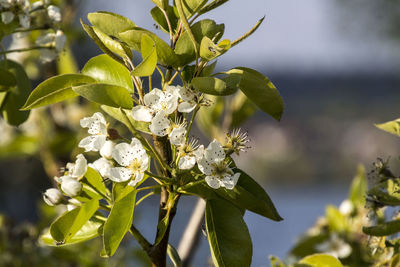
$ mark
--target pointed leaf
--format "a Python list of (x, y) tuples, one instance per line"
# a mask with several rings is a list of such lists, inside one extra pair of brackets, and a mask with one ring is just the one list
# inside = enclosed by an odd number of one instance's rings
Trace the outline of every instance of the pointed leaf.
[(111, 36), (118, 37), (119, 33), (130, 29), (136, 27), (135, 23), (134, 23), (129, 19), (121, 15), (110, 12), (103, 11), (88, 13), (88, 19), (92, 25), (96, 27), (104, 33)]
[(142, 34), (141, 45), (141, 52), (143, 60), (132, 72), (132, 75), (141, 77), (146, 76), (151, 76), (153, 73), (155, 69), (157, 62), (157, 54), (155, 44), (153, 40), (146, 34)]
[(240, 37), (236, 40), (231, 43), (232, 47), (238, 44), (247, 38), (255, 32), (261, 24), (265, 18), (265, 16), (259, 20), (249, 31)]
[(200, 15), (208, 12), (212, 10), (229, 1), (230, 0), (215, 0), (213, 1), (199, 10), (198, 14)]
[(22, 109), (25, 110), (31, 109), (60, 102), (67, 99), (78, 96), (72, 89), (73, 87), (85, 84), (89, 84), (96, 83), (96, 80), (88, 76), (80, 74), (62, 74), (64, 75), (55, 76), (43, 82), (36, 87), (31, 93)]
[(108, 218), (104, 226), (103, 241), (105, 256), (111, 256), (114, 254), (123, 238), (130, 228), (132, 223), (133, 214), (135, 205), (136, 189), (130, 186), (126, 186), (122, 193), (120, 195), (115, 201), (112, 208)]
[(164, 9), (165, 10), (168, 5), (168, 0), (153, 0), (151, 1), (161, 9)]
[(101, 194), (106, 195), (108, 194), (108, 190), (105, 185), (101, 176), (97, 171), (90, 167), (88, 167), (87, 171), (84, 176), (89, 184), (96, 190), (101, 193)]
[(9, 60), (7, 60), (8, 71), (14, 75), (16, 79), (16, 85), (9, 88), (2, 103), (1, 108), (3, 118), (10, 124), (15, 126), (19, 125), (27, 120), (29, 115), (29, 111), (22, 111), (20, 110), (24, 104), (28, 96), (31, 91), (31, 84), (29, 79), (23, 67), (19, 63)]
[[(169, 27), (166, 19), (163, 13), (159, 7), (154, 7), (150, 12), (154, 20), (160, 27), (165, 33), (169, 34)], [(172, 7), (167, 5), (164, 9), (166, 13), (171, 26), (171, 28), (174, 34), (176, 28), (177, 28), (178, 19), (174, 12), (173, 8)]]
[(81, 206), (74, 209), (65, 213), (60, 217), (54, 221), (50, 227), (50, 232), (53, 239), (60, 243), (67, 243), (88, 221), (93, 215), (97, 210), (99, 206), (99, 202), (97, 198), (82, 204)]
[(133, 101), (127, 89), (123, 87), (115, 85), (103, 84), (90, 84), (74, 87), (73, 88), (74, 92), (82, 96), (90, 101), (109, 106), (116, 107), (120, 107), (128, 109), (132, 109), (133, 105)]
[(339, 260), (334, 257), (330, 255), (320, 254), (315, 254), (306, 257), (299, 261), (300, 264), (303, 264), (310, 267), (328, 267), (326, 266), (333, 267), (343, 267), (343, 266)]
[(328, 205), (326, 209), (326, 219), (327, 219), (330, 230), (336, 232), (344, 232), (347, 228), (347, 224), (346, 219), (342, 213), (334, 206), (332, 205)]
[(390, 133), (394, 135), (400, 136), (400, 118), (392, 121), (391, 121), (379, 124), (375, 124), (376, 127), (382, 130)]
[(87, 62), (82, 70), (82, 73), (95, 79), (97, 82), (106, 84), (117, 85), (126, 88), (130, 93), (134, 93), (134, 89), (131, 76), (127, 68), (107, 55), (103, 54), (92, 58)]
[(252, 242), (246, 225), (243, 219), (241, 211), (233, 205), (222, 199), (213, 199), (206, 202), (206, 211), (205, 216), (207, 233), (213, 262), (218, 267), (245, 267), (251, 265), (252, 253)]

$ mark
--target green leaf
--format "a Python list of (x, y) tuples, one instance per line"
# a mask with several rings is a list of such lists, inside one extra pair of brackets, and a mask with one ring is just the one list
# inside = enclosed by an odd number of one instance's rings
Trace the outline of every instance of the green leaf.
[[(122, 64), (124, 64), (124, 62), (121, 58), (114, 54), (114, 52), (110, 50), (110, 48), (105, 44), (103, 42), (99, 36), (96, 33), (93, 27), (86, 24), (81, 20), (81, 24), (83, 28), (89, 36), (104, 53), (108, 55), (115, 60), (121, 63)], [(123, 49), (122, 45), (121, 47), (115, 48), (117, 47), (112, 48), (115, 50), (116, 49), (120, 52), (122, 51), (118, 49), (122, 48)], [(109, 45), (113, 46), (115, 43), (110, 42)], [(104, 32), (102, 37), (104, 37), (105, 36)], [(96, 30), (99, 32), (100, 32), (100, 30)]]
[(207, 5), (205, 6), (200, 10), (199, 10), (198, 14), (200, 15), (208, 12), (212, 10), (229, 1), (230, 0), (215, 0), (213, 1)]
[(136, 27), (135, 23), (134, 23), (129, 19), (121, 15), (110, 12), (101, 11), (88, 14), (88, 19), (92, 25), (93, 25), (104, 33), (114, 37), (118, 37), (119, 33), (130, 29)]
[(24, 104), (28, 96), (31, 91), (31, 84), (29, 79), (23, 67), (18, 63), (7, 59), (8, 72), (12, 73), (16, 80), (16, 85), (11, 87), (7, 92), (1, 106), (2, 115), (4, 119), (8, 123), (12, 125), (17, 126), (26, 121), (29, 115), (29, 111), (22, 111), (20, 110)]
[(208, 0), (182, 0), (182, 5), (184, 13), (186, 17), (186, 18), (190, 18), (192, 16), (198, 11), (206, 4)]
[(65, 45), (63, 51), (59, 53), (58, 60), (56, 61), (57, 69), (57, 73), (60, 74), (74, 74), (79, 72), (78, 65), (69, 45)]
[(68, 243), (61, 244), (52, 237), (50, 233), (50, 230), (46, 231), (43, 235), (40, 236), (40, 240), (46, 244), (46, 245), (53, 246), (58, 246), (56, 247), (75, 244), (82, 242), (87, 241), (96, 237), (99, 236), (102, 229), (103, 223), (102, 221), (90, 219), (90, 220), (86, 222), (78, 232), (69, 239)]
[(59, 243), (63, 244), (68, 242), (88, 221), (98, 209), (99, 203), (98, 199), (93, 199), (72, 210), (65, 213), (55, 221), (51, 224), (50, 229), (51, 237)]
[(152, 0), (153, 3), (157, 5), (156, 6), (160, 8), (160, 9), (164, 9), (165, 10), (168, 6), (168, 0)]
[(132, 52), (126, 45), (122, 43), (118, 40), (111, 37), (104, 33), (96, 27), (92, 25), (92, 28), (95, 33), (104, 45), (112, 52), (118, 55), (123, 58), (125, 57), (132, 58), (133, 56)]
[(238, 44), (247, 38), (255, 32), (261, 24), (265, 18), (265, 16), (259, 20), (249, 31), (240, 37), (236, 40), (231, 43), (232, 47)]
[(198, 112), (196, 118), (196, 123), (203, 134), (211, 138), (220, 135), (221, 131), (220, 127), (221, 123), (220, 119), (222, 114), (224, 110), (224, 101), (223, 97), (213, 96), (208, 97), (213, 103), (209, 106), (202, 107)]
[(31, 93), (22, 109), (25, 110), (31, 109), (60, 102), (67, 99), (78, 96), (72, 89), (73, 87), (85, 84), (89, 84), (96, 83), (96, 80), (88, 76), (80, 74), (64, 74), (49, 78), (37, 86)]
[(106, 84), (117, 85), (125, 88), (131, 93), (135, 92), (130, 74), (127, 68), (107, 55), (103, 54), (92, 58), (87, 62), (82, 70), (82, 73), (95, 79), (97, 82)]
[(136, 193), (136, 189), (130, 186), (126, 186), (114, 203), (108, 218), (104, 226), (103, 241), (105, 256), (112, 256), (115, 252), (126, 233), (131, 227), (133, 215), (135, 204)]
[(217, 78), (211, 77), (195, 77), (194, 79), (193, 77), (191, 84), (193, 87), (201, 92), (208, 94), (213, 95), (223, 96), (230, 95), (236, 92), (237, 88), (228, 87), (226, 83), (222, 80)]
[(167, 249), (167, 253), (172, 262), (174, 267), (182, 267), (182, 263), (178, 253), (174, 247), (172, 245), (168, 244)]
[[(150, 12), (154, 20), (160, 27), (165, 33), (169, 34), (169, 29), (167, 21), (163, 13), (159, 7), (154, 7)], [(166, 13), (170, 23), (173, 33), (175, 33), (175, 29), (177, 28), (178, 19), (174, 12), (173, 8), (171, 6), (167, 5), (165, 9), (164, 9)]]
[(326, 218), (328, 222), (329, 227), (331, 231), (340, 233), (346, 231), (347, 227), (347, 224), (346, 219), (342, 213), (334, 206), (332, 205), (328, 205), (326, 209)]
[(90, 101), (109, 106), (116, 107), (120, 107), (128, 109), (132, 109), (133, 105), (133, 101), (128, 90), (123, 87), (115, 85), (105, 84), (89, 84), (80, 86), (76, 87), (73, 87), (74, 92), (82, 96)]
[(301, 258), (314, 253), (318, 253), (318, 251), (316, 248), (318, 245), (329, 240), (330, 236), (330, 232), (324, 233), (326, 232), (315, 235), (306, 235), (301, 238), (292, 249), (290, 252), (289, 256), (292, 257)]
[(141, 77), (146, 76), (151, 76), (153, 73), (155, 69), (157, 62), (157, 54), (155, 44), (151, 37), (150, 38), (147, 34), (143, 34), (142, 36), (141, 43), (141, 52), (143, 60), (142, 61), (132, 72), (132, 75)]
[(139, 52), (141, 51), (141, 43), (142, 35), (145, 34), (149, 35), (154, 42), (156, 47), (157, 57), (158, 62), (162, 65), (167, 66), (174, 66), (174, 67), (178, 65), (178, 59), (175, 53), (172, 49), (168, 44), (153, 33), (142, 28), (136, 27), (136, 28), (124, 32), (120, 34), (120, 38), (125, 42), (133, 49)]
[(225, 53), (229, 49), (231, 45), (229, 40), (227, 39), (226, 39), (222, 41), (217, 45), (209, 38), (206, 36), (204, 36), (201, 42), (200, 47), (200, 57), (206, 61), (210, 61), (216, 58)]
[[(121, 109), (102, 105), (101, 107), (108, 115), (121, 122), (132, 132), (134, 132), (137, 130), (148, 134), (152, 134), (151, 133), (149, 129), (149, 122), (143, 122), (134, 120), (131, 115), (131, 110)], [(126, 116), (124, 114), (125, 112)]]
[(17, 83), (16, 79), (13, 73), (4, 68), (1, 68), (0, 66), (0, 91), (4, 91), (2, 90), (2, 86), (7, 87), (15, 86)]
[(400, 220), (392, 220), (394, 221), (385, 222), (376, 226), (364, 227), (362, 229), (365, 234), (375, 236), (387, 236), (395, 234), (399, 232), (400, 232)]
[(238, 128), (239, 127), (249, 118), (253, 115), (256, 110), (256, 108), (255, 104), (248, 99), (241, 91), (237, 91), (239, 92), (233, 97), (231, 104), (232, 110), (232, 119), (230, 127), (230, 129)]
[(339, 260), (332, 256), (323, 254), (314, 254), (309, 256), (308, 256), (299, 261), (300, 264), (306, 264), (307, 266), (314, 267), (328, 267), (326, 266), (333, 267), (343, 267), (343, 266)]
[[(210, 38), (208, 39), (213, 39), (215, 36), (215, 43), (222, 37), (225, 28), (224, 24), (216, 24), (214, 20), (206, 19), (197, 22), (191, 26), (191, 30), (197, 43), (200, 44), (204, 36)], [(175, 53), (179, 56), (180, 62), (180, 67), (188, 64), (196, 59), (195, 50), (192, 42), (186, 30), (180, 37), (177, 42), (175, 46)]]
[(400, 118), (398, 118), (398, 119), (379, 124), (375, 124), (376, 127), (382, 130), (392, 134), (395, 135), (400, 136)]
[(349, 198), (353, 204), (357, 207), (361, 207), (365, 205), (365, 199), (368, 187), (366, 173), (364, 166), (360, 165), (359, 164), (357, 170), (357, 174), (354, 178), (351, 185), (349, 194)]
[(277, 211), (272, 201), (264, 189), (253, 179), (241, 170), (237, 171), (241, 173), (237, 184), (232, 191), (224, 188), (216, 189), (216, 193), (220, 196), (224, 198), (240, 208), (249, 210), (265, 217), (275, 221), (279, 221), (283, 220)]
[(283, 101), (278, 91), (271, 81), (266, 77), (262, 74), (254, 70), (248, 68), (242, 67), (237, 67), (227, 72), (229, 74), (233, 73), (242, 75), (239, 86), (242, 92), (263, 111), (279, 121), (281, 118), (284, 108)]
[(101, 176), (97, 171), (90, 167), (88, 167), (87, 171), (84, 176), (88, 182), (93, 188), (99, 192), (104, 195), (106, 195), (108, 194), (108, 190), (105, 185)]
[(252, 242), (246, 225), (243, 219), (241, 211), (233, 205), (222, 199), (213, 199), (211, 200), (207, 200), (205, 216), (207, 233), (213, 262), (218, 267), (243, 267), (250, 266), (252, 257)]

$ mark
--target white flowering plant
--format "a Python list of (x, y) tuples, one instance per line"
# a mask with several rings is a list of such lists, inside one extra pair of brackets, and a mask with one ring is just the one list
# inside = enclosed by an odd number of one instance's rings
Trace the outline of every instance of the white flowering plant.
[[(157, 24), (169, 37), (169, 44), (152, 32), (138, 26), (128, 18), (109, 12), (95, 12), (88, 15), (89, 25), (81, 22), (84, 29), (104, 53), (89, 60), (80, 73), (58, 75), (44, 81), (33, 90), (21, 110), (28, 110), (49, 105), (80, 96), (98, 106), (102, 110), (80, 120), (80, 124), (88, 133), (79, 143), (80, 153), (74, 163), (67, 164), (59, 177), (53, 178), (59, 187), (44, 192), (44, 201), (50, 205), (66, 204), (69, 209), (52, 223), (47, 233), (42, 236), (42, 241), (48, 245), (59, 246), (70, 245), (100, 236), (103, 243), (102, 257), (110, 257), (115, 253), (124, 236), (129, 233), (135, 238), (155, 266), (166, 266), (167, 253), (178, 267), (180, 259), (174, 248), (168, 243), (171, 226), (181, 196), (190, 195), (204, 199), (206, 203), (205, 216), (206, 231), (213, 261), (216, 266), (250, 266), (252, 255), (252, 243), (243, 215), (248, 210), (275, 221), (282, 220), (267, 193), (256, 181), (236, 166), (232, 154), (240, 155), (247, 147), (248, 138), (246, 133), (233, 129), (251, 115), (257, 107), (279, 121), (284, 109), (281, 96), (270, 80), (255, 70), (243, 66), (220, 72), (213, 72), (218, 58), (252, 34), (261, 25), (262, 19), (244, 35), (233, 41), (223, 39), (224, 25), (209, 19), (198, 20), (200, 16), (222, 5), (228, 1), (186, 0), (175, 0), (172, 5), (166, 0), (153, 0), (155, 6), (150, 13)], [(151, 242), (132, 224), (135, 207), (154, 194), (159, 194), (160, 199), (158, 223), (156, 229), (155, 240)], [(195, 120), (204, 131), (215, 138), (207, 146), (191, 136)], [(141, 63), (134, 64), (132, 49), (141, 55)], [(155, 77), (161, 78), (157, 89), (154, 85)], [(119, 121), (125, 128), (113, 127)], [(227, 117), (221, 113), (226, 108)], [(217, 130), (225, 129), (225, 134)], [(219, 117), (225, 117), (221, 123)]]

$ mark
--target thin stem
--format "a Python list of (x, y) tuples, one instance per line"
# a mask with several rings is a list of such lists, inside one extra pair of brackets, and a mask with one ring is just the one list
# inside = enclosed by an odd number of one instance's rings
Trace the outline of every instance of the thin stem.
[(196, 107), (194, 111), (188, 126), (185, 138), (185, 143), (187, 140), (192, 127), (193, 121), (194, 123), (195, 116), (196, 116), (198, 111), (200, 107), (201, 106), (196, 106)]
[(159, 188), (162, 186), (160, 185), (155, 185), (153, 186), (149, 186), (138, 188), (137, 191), (138, 192), (146, 190)]
[(169, 30), (170, 37), (171, 47), (173, 44), (173, 34), (171, 24), (169, 20), (168, 16), (165, 10), (163, 9), (161, 9), (162, 12), (166, 20)]
[(160, 74), (162, 79), (161, 80), (161, 84), (164, 84), (165, 78), (165, 77), (161, 69), (156, 65), (156, 68), (159, 73)]
[(164, 177), (157, 175), (154, 174), (147, 171), (144, 172), (144, 173), (153, 178), (155, 178), (162, 181), (170, 183), (171, 182), (173, 181), (170, 178)]
[(199, 181), (191, 182), (184, 185), (178, 188), (177, 191), (181, 193), (184, 193), (187, 188), (200, 184), (205, 182), (205, 180), (201, 180)]
[(172, 84), (173, 80), (175, 79), (179, 72), (180, 71), (176, 71), (175, 73), (168, 82), (169, 85)]
[(4, 54), (14, 53), (25, 52), (38, 49), (50, 49), (53, 47), (49, 46), (32, 46), (34, 47), (22, 48), (18, 49), (6, 50), (0, 51), (0, 55), (6, 55)]
[(153, 87), (152, 89), (152, 76), (150, 76), (152, 75), (148, 76), (149, 86), (149, 91), (152, 91)]
[(104, 204), (100, 203), (99, 206), (101, 209), (108, 211), (112, 210), (111, 209), (110, 207)]
[(51, 27), (45, 26), (37, 26), (39, 27), (23, 28), (18, 28), (12, 32), (14, 33), (27, 32), (39, 30), (44, 30), (51, 29)]
[(155, 194), (155, 192), (153, 191), (151, 192), (150, 192), (141, 198), (136, 202), (135, 206), (137, 206), (143, 201), (147, 198)]

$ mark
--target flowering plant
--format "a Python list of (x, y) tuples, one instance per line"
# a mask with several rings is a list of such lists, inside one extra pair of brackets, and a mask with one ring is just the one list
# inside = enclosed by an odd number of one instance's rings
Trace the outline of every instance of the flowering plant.
[[(82, 22), (83, 28), (104, 53), (89, 60), (80, 73), (59, 75), (42, 82), (31, 93), (21, 110), (28, 110), (56, 103), (78, 96), (99, 105), (102, 111), (80, 120), (82, 128), (87, 128), (88, 135), (77, 144), (82, 150), (74, 163), (67, 164), (60, 177), (54, 177), (59, 189), (49, 189), (44, 194), (44, 201), (50, 205), (67, 204), (68, 210), (53, 222), (42, 238), (46, 244), (60, 246), (72, 244), (101, 236), (103, 243), (102, 256), (109, 257), (114, 254), (123, 238), (128, 232), (133, 235), (151, 260), (154, 266), (166, 266), (166, 252), (177, 265), (181, 261), (175, 250), (168, 242), (172, 221), (177, 211), (177, 203), (183, 195), (193, 195), (206, 200), (205, 222), (213, 263), (218, 266), (251, 266), (252, 245), (249, 233), (243, 217), (245, 211), (249, 210), (270, 219), (278, 221), (282, 219), (264, 189), (253, 179), (235, 165), (233, 154), (239, 155), (247, 146), (247, 134), (233, 128), (253, 113), (245, 113), (242, 108), (254, 105), (279, 121), (283, 111), (283, 102), (277, 90), (268, 78), (256, 71), (245, 67), (236, 67), (226, 71), (214, 73), (217, 58), (252, 34), (261, 23), (262, 19), (248, 32), (235, 41), (221, 40), (225, 26), (208, 19), (198, 20), (198, 17), (222, 5), (228, 1), (186, 0), (176, 0), (171, 7), (168, 1), (154, 1), (155, 6), (150, 13), (161, 29), (169, 35), (170, 45), (150, 31), (142, 28), (127, 18), (110, 12), (95, 12), (88, 15), (91, 26)], [(132, 223), (135, 207), (148, 197), (155, 194), (160, 194), (159, 216), (154, 243), (150, 242)], [(195, 120), (213, 130), (214, 140), (205, 147), (190, 135)], [(224, 135), (217, 131), (221, 107), (229, 114), (223, 124), (227, 131)], [(143, 61), (135, 66), (132, 50), (140, 53)], [(161, 79), (159, 88), (153, 87), (153, 78), (158, 73)], [(110, 127), (117, 121), (121, 122), (126, 128)], [(88, 163), (88, 159), (95, 157), (95, 161)], [(236, 107), (232, 107), (231, 103), (236, 102)]]

